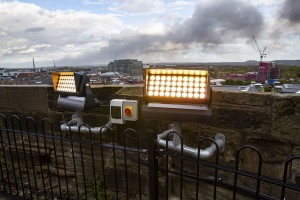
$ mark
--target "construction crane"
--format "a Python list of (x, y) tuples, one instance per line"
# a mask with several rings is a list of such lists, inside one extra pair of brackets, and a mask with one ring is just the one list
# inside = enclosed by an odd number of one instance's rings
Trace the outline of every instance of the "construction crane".
[(267, 54), (265, 53), (266, 47), (262, 50), (264, 51), (261, 51), (255, 38), (253, 34), (252, 36), (254, 40), (258, 50), (260, 54), (260, 61), (261, 63), (264, 56), (265, 58)]

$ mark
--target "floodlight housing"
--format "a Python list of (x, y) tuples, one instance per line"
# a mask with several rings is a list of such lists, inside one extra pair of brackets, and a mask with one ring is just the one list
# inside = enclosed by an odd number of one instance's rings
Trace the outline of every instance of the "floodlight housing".
[(146, 102), (172, 103), (179, 104), (207, 104), (210, 99), (210, 89), (209, 74), (207, 70), (192, 70), (170, 69), (146, 69), (146, 83), (144, 93), (144, 97)]
[(89, 79), (86, 75), (82, 73), (72, 72), (53, 72), (52, 76), (54, 91), (59, 92), (57, 93), (62, 94), (76, 96), (85, 96), (85, 85), (89, 83)]
[(100, 105), (98, 100), (94, 98), (94, 97), (89, 85), (89, 78), (86, 74), (82, 73), (74, 72), (53, 72), (52, 77), (54, 91), (58, 93), (59, 97), (57, 102), (57, 106), (69, 110), (82, 111), (91, 108), (95, 108)]
[(212, 113), (210, 105), (211, 103), (211, 90), (208, 70), (186, 69), (156, 69), (146, 69), (146, 83), (144, 89), (144, 98), (145, 104), (143, 104), (142, 109), (143, 118), (150, 119), (179, 121), (196, 122), (206, 122), (210, 120)]

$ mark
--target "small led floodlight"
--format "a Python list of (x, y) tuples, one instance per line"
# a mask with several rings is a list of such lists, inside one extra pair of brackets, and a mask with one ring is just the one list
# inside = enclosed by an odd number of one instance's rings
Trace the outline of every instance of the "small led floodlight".
[(82, 111), (89, 108), (94, 108), (99, 106), (99, 101), (93, 97), (93, 94), (89, 86), (89, 78), (86, 74), (82, 73), (72, 72), (53, 72), (52, 77), (53, 85), (55, 93), (56, 91), (60, 95), (57, 102), (57, 107), (62, 107), (69, 110)]
[(184, 121), (205, 121), (209, 119), (211, 115), (211, 110), (209, 106), (211, 99), (209, 74), (207, 70), (185, 69), (159, 69), (146, 69), (146, 82), (144, 90), (144, 98), (146, 105), (144, 105), (142, 110), (144, 118), (153, 119)]
[(82, 73), (68, 72), (53, 72), (52, 77), (54, 89), (56, 91), (60, 94), (63, 94), (77, 96), (84, 96), (84, 89), (86, 84), (89, 83), (89, 79), (86, 75)]

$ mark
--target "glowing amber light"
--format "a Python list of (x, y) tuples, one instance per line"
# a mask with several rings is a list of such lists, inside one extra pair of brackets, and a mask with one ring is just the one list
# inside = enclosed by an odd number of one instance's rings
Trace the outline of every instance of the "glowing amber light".
[(182, 103), (186, 102), (187, 103), (191, 102), (195, 103), (195, 101), (190, 101), (190, 99), (194, 99), (198, 101), (207, 98), (209, 92), (207, 87), (209, 86), (208, 73), (204, 70), (189, 70), (167, 69), (147, 69), (146, 72), (147, 88), (146, 94), (152, 98), (163, 102), (163, 98), (167, 97), (176, 101), (176, 99), (183, 99)]
[(65, 92), (76, 93), (75, 79), (73, 75), (61, 75), (59, 78), (59, 79), (58, 83), (57, 88), (56, 90), (60, 92)]

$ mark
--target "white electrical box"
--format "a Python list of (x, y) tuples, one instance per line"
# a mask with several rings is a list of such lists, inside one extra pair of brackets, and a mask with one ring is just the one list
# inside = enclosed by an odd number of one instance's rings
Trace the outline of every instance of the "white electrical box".
[(110, 101), (110, 113), (111, 123), (116, 124), (125, 124), (126, 121), (137, 121), (138, 119), (138, 101), (136, 100), (116, 99), (114, 99)]

